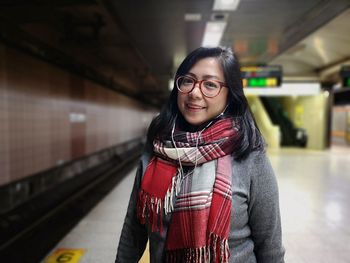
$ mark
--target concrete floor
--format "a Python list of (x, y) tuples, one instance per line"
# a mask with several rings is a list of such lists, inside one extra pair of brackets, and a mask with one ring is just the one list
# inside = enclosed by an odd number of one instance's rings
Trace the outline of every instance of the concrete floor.
[(286, 263), (325, 263), (334, 262), (341, 263), (350, 262), (350, 229), (348, 225), (350, 221), (350, 148), (337, 147), (325, 152), (290, 150), (284, 149), (279, 152), (274, 152), (269, 154), (273, 166), (279, 183), (281, 213), (284, 245), (286, 249)]
[[(336, 147), (326, 151), (310, 151), (294, 149), (283, 149), (276, 151), (272, 151), (268, 153), (279, 183), (281, 212), (284, 244), (286, 251), (285, 262), (290, 263), (327, 263), (332, 262), (341, 263), (350, 262), (350, 227), (346, 224), (350, 223), (350, 147)], [(85, 249), (85, 252), (78, 263), (105, 263), (114, 262), (117, 246), (134, 177), (135, 171), (133, 169), (104, 200), (100, 203), (58, 244), (56, 248), (66, 248)], [(147, 262), (147, 252), (142, 262)]]

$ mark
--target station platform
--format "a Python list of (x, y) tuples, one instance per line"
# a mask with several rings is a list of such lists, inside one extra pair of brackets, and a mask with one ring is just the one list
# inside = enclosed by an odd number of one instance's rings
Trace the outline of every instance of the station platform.
[[(74, 229), (64, 237), (50, 253), (46, 259), (42, 263), (57, 262), (52, 260), (62, 255), (67, 255), (67, 259), (73, 257), (72, 262), (87, 263), (101, 263), (114, 262), (121, 232), (127, 207), (133, 184), (136, 171), (136, 165), (104, 199), (82, 220), (79, 223)], [(148, 262), (148, 260), (143, 260), (144, 263)]]
[[(282, 220), (283, 240), (286, 251), (285, 262), (292, 263), (327, 263), (331, 262), (344, 263), (349, 262), (350, 256), (350, 230), (348, 226), (350, 221), (350, 147), (338, 147), (325, 151), (315, 151), (284, 148), (280, 150), (267, 151), (279, 183), (281, 216)], [(50, 263), (56, 250), (63, 249), (77, 258), (75, 262), (84, 263), (105, 263), (114, 262), (120, 235), (136, 170), (136, 167), (126, 175), (108, 196), (103, 199), (71, 232), (64, 237), (42, 262)], [(140, 262), (149, 262), (147, 250)]]

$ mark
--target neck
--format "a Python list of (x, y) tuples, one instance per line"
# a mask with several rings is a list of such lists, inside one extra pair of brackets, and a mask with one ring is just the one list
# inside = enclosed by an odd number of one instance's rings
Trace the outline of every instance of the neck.
[(218, 117), (205, 122), (199, 125), (193, 125), (189, 124), (180, 114), (180, 116), (177, 123), (179, 128), (184, 131), (193, 132), (197, 132), (202, 130), (208, 127), (213, 123), (214, 123), (218, 120), (222, 118), (220, 117)]

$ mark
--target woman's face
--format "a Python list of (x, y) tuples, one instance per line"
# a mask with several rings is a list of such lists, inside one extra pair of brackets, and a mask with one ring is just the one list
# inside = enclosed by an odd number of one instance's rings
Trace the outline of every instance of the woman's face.
[[(194, 126), (198, 126), (218, 116), (226, 108), (228, 97), (228, 88), (222, 87), (220, 92), (217, 96), (210, 98), (204, 96), (199, 87), (199, 83), (198, 82), (190, 93), (184, 93), (178, 92), (177, 99), (178, 108), (187, 122)], [(209, 57), (200, 60), (190, 69), (187, 75), (193, 77), (197, 80), (216, 80), (225, 83), (224, 75), (220, 64), (216, 58)]]

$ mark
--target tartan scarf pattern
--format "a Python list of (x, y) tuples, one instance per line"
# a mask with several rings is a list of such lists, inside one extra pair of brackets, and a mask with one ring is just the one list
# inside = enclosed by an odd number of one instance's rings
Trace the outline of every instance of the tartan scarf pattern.
[[(187, 132), (175, 130), (173, 137), (176, 147), (166, 141), (154, 140), (154, 151), (155, 155), (151, 160), (145, 170), (140, 187), (137, 205), (137, 216), (142, 224), (148, 224), (152, 231), (163, 231), (162, 218), (163, 214), (172, 213), (165, 246), (167, 262), (228, 262), (229, 256), (228, 238), (230, 226), (231, 214), (232, 192), (231, 186), (232, 166), (231, 154), (235, 148), (238, 133), (232, 118), (220, 119), (202, 132)], [(186, 166), (186, 174), (182, 169), (182, 165)]]

